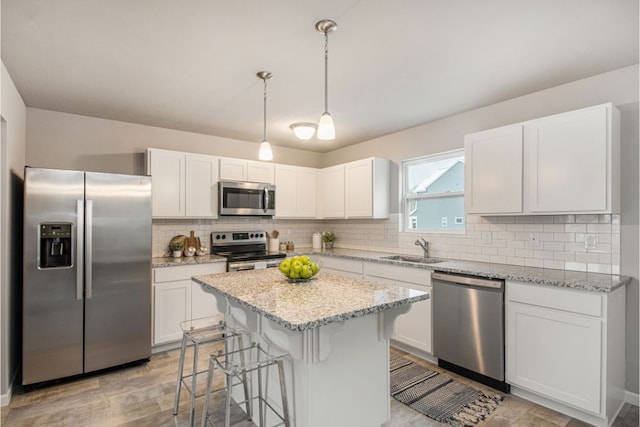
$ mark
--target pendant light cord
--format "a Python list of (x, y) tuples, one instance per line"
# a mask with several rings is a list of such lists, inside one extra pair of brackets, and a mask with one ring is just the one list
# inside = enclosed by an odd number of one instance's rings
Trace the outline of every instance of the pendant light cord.
[(328, 33), (325, 29), (324, 36), (325, 34), (325, 95), (325, 113), (328, 113)]
[(264, 78), (264, 116), (263, 137), (263, 141), (267, 141), (267, 80), (268, 79)]

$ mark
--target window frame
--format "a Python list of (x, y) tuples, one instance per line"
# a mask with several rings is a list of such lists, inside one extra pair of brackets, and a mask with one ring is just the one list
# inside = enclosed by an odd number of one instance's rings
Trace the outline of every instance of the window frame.
[(426, 229), (410, 228), (409, 205), (412, 201), (416, 203), (421, 200), (440, 199), (451, 197), (464, 197), (465, 191), (433, 194), (413, 195), (409, 195), (409, 188), (408, 169), (412, 166), (418, 165), (427, 162), (433, 162), (460, 157), (464, 158), (464, 148), (459, 149), (451, 150), (447, 151), (404, 160), (401, 161), (402, 181), (402, 190), (400, 203), (402, 204), (400, 211), (402, 212), (402, 232), (415, 233), (431, 233), (466, 234), (467, 221), (466, 220), (466, 215), (463, 211), (463, 229), (450, 230), (436, 229)]

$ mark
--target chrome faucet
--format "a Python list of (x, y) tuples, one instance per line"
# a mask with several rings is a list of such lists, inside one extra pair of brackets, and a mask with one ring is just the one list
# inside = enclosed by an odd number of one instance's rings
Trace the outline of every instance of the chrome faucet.
[(424, 258), (428, 258), (429, 246), (428, 247), (429, 243), (423, 238), (420, 238), (415, 241), (415, 245), (417, 245), (421, 247), (423, 249), (424, 253)]

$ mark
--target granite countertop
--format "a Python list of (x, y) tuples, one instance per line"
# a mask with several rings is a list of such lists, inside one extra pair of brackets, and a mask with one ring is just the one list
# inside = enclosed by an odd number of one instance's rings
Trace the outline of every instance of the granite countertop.
[(395, 254), (345, 249), (335, 249), (327, 251), (314, 250), (309, 248), (299, 248), (294, 255), (303, 254), (314, 256), (325, 256), (397, 265), (428, 270), (471, 275), (552, 286), (598, 292), (610, 292), (631, 282), (631, 278), (626, 276), (596, 273), (590, 273), (564, 270), (548, 269), (481, 262), (454, 260), (443, 260), (443, 262), (429, 263), (417, 263), (395, 260), (384, 259), (384, 257)]
[(213, 255), (203, 255), (201, 256), (195, 256), (187, 257), (185, 256), (177, 258), (171, 257), (156, 257), (152, 258), (152, 268), (167, 267), (191, 265), (205, 264), (210, 263), (226, 263), (226, 258), (221, 256)]
[(208, 288), (213, 293), (221, 295), (264, 316), (280, 325), (295, 331), (301, 331), (378, 312), (430, 298), (429, 293), (393, 285), (384, 285), (320, 271), (316, 277), (309, 282), (299, 283), (289, 283), (276, 268), (264, 270), (252, 270), (216, 275), (194, 276), (193, 280)]

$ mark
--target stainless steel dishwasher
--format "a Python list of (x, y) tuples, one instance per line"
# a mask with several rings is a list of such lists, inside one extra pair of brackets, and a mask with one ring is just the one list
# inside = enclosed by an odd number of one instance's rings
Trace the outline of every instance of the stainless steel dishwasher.
[(504, 308), (504, 280), (485, 278), (438, 272), (433, 272), (432, 276), (433, 306), (433, 353), (438, 359), (438, 365), (444, 368), (471, 378), (477, 381), (508, 393), (510, 387), (505, 383)]

